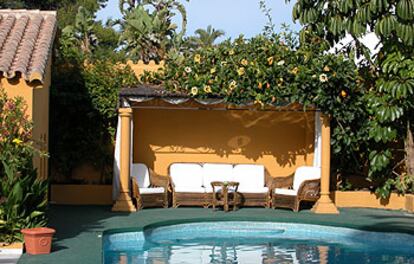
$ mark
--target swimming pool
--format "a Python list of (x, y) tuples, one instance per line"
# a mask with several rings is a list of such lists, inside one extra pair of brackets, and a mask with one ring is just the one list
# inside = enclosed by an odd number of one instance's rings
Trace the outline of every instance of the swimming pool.
[(369, 232), (346, 228), (301, 224), (264, 222), (236, 221), (226, 222), (200, 222), (147, 228), (142, 231), (115, 233), (109, 233), (104, 236), (103, 242), (104, 264), (133, 263), (414, 263), (414, 235), (391, 233)]

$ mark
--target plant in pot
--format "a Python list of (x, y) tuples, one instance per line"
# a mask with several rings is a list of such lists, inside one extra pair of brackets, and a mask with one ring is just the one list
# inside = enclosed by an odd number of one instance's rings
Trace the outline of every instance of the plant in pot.
[(36, 171), (33, 167), (32, 159), (36, 155), (46, 155), (39, 151), (35, 143), (32, 139), (32, 124), (29, 120), (26, 114), (26, 106), (24, 102), (21, 98), (8, 98), (0, 86), (0, 185), (0, 241), (10, 244), (23, 241), (23, 237), (20, 230), (28, 228), (41, 227), (47, 224), (46, 214), (47, 204), (47, 182), (43, 180), (38, 179)]

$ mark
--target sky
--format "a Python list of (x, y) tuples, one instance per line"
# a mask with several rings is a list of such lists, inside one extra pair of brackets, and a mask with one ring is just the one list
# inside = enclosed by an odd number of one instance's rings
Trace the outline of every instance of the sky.
[[(235, 38), (243, 33), (246, 37), (252, 37), (262, 32), (267, 20), (259, 8), (259, 0), (190, 0), (190, 2), (181, 1), (186, 7), (188, 19), (187, 31), (187, 35), (193, 35), (195, 30), (199, 28), (207, 28), (208, 25), (212, 25), (214, 28), (224, 30), (226, 34), (225, 37)], [(284, 0), (267, 0), (267, 6), (272, 9), (272, 16), (273, 22), (276, 26), (278, 32), (282, 23), (289, 24), (291, 29), (299, 32), (300, 24), (294, 24), (292, 20), (292, 9), (294, 1), (286, 4)], [(120, 18), (121, 16), (118, 5), (119, 0), (109, 0), (106, 7), (98, 12), (97, 18), (104, 21), (108, 18)], [(179, 24), (181, 23), (178, 17), (175, 23)]]

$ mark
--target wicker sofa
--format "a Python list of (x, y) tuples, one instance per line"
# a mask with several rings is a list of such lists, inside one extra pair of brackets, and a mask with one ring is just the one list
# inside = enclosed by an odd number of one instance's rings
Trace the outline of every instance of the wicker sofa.
[(307, 201), (314, 202), (318, 200), (319, 198), (321, 170), (319, 167), (303, 166), (298, 168), (297, 168), (294, 174), (288, 177), (284, 177), (276, 178), (273, 184), (274, 189), (272, 195), (272, 207), (274, 208), (279, 207), (290, 208), (295, 212), (299, 211), (301, 201)]
[(160, 176), (155, 173), (144, 164), (140, 163), (135, 163), (131, 165), (131, 194), (136, 206), (138, 210), (142, 209), (144, 207), (156, 207), (158, 206), (166, 208), (168, 207), (169, 178), (164, 176)]
[(241, 206), (260, 206), (269, 207), (271, 202), (271, 187), (273, 183), (272, 179), (268, 174), (263, 165), (249, 164), (231, 164), (209, 163), (172, 163), (169, 169), (169, 175), (172, 188), (173, 207), (177, 207), (183, 205), (209, 207), (212, 203), (212, 191), (211, 182), (216, 181), (234, 181), (239, 182), (238, 190), (241, 200)]

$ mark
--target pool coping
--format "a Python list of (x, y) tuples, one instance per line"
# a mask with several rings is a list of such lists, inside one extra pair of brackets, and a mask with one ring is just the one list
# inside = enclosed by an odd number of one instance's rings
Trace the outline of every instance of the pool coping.
[(109, 228), (102, 231), (102, 236), (106, 235), (124, 232), (137, 232), (144, 231), (147, 229), (182, 224), (196, 223), (211, 222), (227, 222), (238, 221), (247, 222), (251, 221), (260, 222), (283, 223), (290, 223), (305, 224), (321, 226), (334, 227), (340, 227), (352, 229), (362, 231), (384, 233), (396, 233), (414, 235), (414, 231), (393, 230), (385, 228), (380, 230), (379, 228), (362, 227), (357, 225), (349, 224), (339, 224), (334, 222), (328, 223), (321, 223), (317, 221), (309, 220), (311, 221), (302, 221), (305, 219), (299, 219), (296, 221), (287, 222), (280, 219), (271, 220), (258, 217), (249, 217), (249, 219), (238, 217), (229, 218), (225, 217), (213, 218), (208, 218), (203, 217), (199, 218), (183, 219), (166, 220), (162, 220), (141, 226), (118, 228)]

